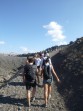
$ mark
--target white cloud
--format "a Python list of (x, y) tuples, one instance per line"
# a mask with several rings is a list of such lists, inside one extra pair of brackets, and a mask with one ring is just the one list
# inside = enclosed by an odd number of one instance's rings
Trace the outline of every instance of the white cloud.
[(6, 43), (4, 41), (0, 41), (0, 45), (2, 45)]
[(63, 33), (63, 27), (56, 22), (53, 21), (51, 22), (47, 25), (45, 25), (42, 27), (48, 30), (47, 33), (49, 35), (52, 37), (52, 41), (53, 41), (59, 44), (59, 42), (65, 43), (65, 41), (64, 41), (66, 37)]
[(37, 52), (37, 51), (33, 49), (31, 50), (24, 46), (21, 46), (20, 48), (22, 53), (32, 53)]
[(21, 50), (26, 53), (28, 52), (28, 48), (23, 46), (19, 48), (21, 49)]

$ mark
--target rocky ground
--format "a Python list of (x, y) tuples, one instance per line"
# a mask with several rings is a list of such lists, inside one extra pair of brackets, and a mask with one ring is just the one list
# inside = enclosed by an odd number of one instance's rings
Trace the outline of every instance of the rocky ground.
[[(21, 58), (16, 58), (11, 59), (11, 57), (6, 57), (6, 59), (3, 57), (0, 58), (2, 59), (1, 62), (2, 62), (3, 59), (3, 66), (5, 66), (5, 69), (1, 66), (3, 69), (5, 73), (4, 77), (5, 77), (5, 80), (0, 81), (1, 85), (0, 83), (0, 110), (3, 111), (26, 111), (30, 110), (30, 108), (29, 110), (27, 106), (26, 95), (26, 90), (22, 80), (22, 76), (23, 68), (22, 69), (21, 65), (23, 62), (24, 61), (19, 59)], [(54, 79), (54, 81), (52, 87), (53, 91), (52, 89), (52, 97), (49, 101), (48, 104), (48, 108), (44, 108), (43, 105), (44, 105), (43, 88), (39, 87), (37, 87), (36, 98), (36, 100), (35, 101), (31, 103), (31, 111), (68, 111), (68, 110), (65, 105), (63, 98), (58, 92), (57, 89), (57, 84)], [(6, 71), (11, 71), (10, 77), (8, 79), (8, 73), (7, 75)], [(16, 66), (15, 65), (18, 61), (20, 62), (21, 60), (21, 63)], [(6, 62), (8, 63), (7, 68), (6, 66)], [(41, 85), (42, 84), (42, 80), (40, 77), (41, 81)], [(11, 60), (13, 64), (13, 65), (11, 65)], [(2, 76), (4, 73), (0, 73)], [(13, 59), (14, 59), (14, 63), (13, 63)], [(17, 67), (17, 71), (16, 69), (15, 67)]]
[(25, 59), (25, 58), (18, 57), (14, 56), (9, 56), (5, 54), (0, 54), (0, 87), (1, 85), (2, 84), (8, 80), (13, 76), (14, 76), (14, 75), (21, 67), (23, 63), (24, 65)]
[[(35, 101), (31, 103), (31, 109), (28, 109), (27, 105), (26, 96), (26, 90), (24, 85), (22, 81), (22, 74), (21, 76), (22, 70), (18, 71), (18, 72), (14, 78), (11, 78), (13, 79), (9, 81), (5, 86), (0, 89), (0, 110), (3, 111), (29, 111), (27, 110), (36, 111), (68, 111), (63, 100), (63, 99), (58, 92), (57, 89), (56, 83), (54, 81), (52, 88), (53, 86), (52, 90), (53, 88), (52, 93), (52, 97), (49, 101), (48, 104), (48, 108), (44, 108), (43, 106), (44, 102), (43, 93), (43, 88), (39, 87), (37, 87), (36, 98), (36, 100)], [(42, 84), (42, 80), (41, 78), (41, 82)]]

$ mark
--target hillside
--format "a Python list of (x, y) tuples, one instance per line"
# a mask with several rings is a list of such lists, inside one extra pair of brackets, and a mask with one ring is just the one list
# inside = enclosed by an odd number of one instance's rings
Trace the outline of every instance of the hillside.
[(61, 84), (58, 88), (59, 93), (64, 97), (65, 103), (70, 110), (71, 111), (83, 111), (83, 37), (81, 38), (76, 40), (73, 44), (69, 45), (66, 49), (61, 51), (57, 54), (52, 57), (52, 61), (54, 66), (55, 66), (56, 72), (58, 73), (61, 80)]
[(22, 65), (23, 63), (24, 65), (25, 59), (21, 57), (12, 56), (10, 56), (3, 54), (5, 55), (1, 54), (0, 55), (0, 84), (1, 84), (12, 77), (16, 72), (17, 70), (18, 72), (18, 70)]

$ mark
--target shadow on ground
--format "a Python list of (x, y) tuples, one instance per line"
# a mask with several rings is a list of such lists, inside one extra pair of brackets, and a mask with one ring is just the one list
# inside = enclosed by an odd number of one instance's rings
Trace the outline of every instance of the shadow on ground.
[(24, 82), (11, 82), (7, 85), (18, 86), (26, 86), (22, 83)]
[[(8, 104), (12, 105), (23, 106), (27, 107), (27, 102), (26, 98), (22, 98), (24, 99), (20, 98), (22, 99), (16, 98), (13, 96), (17, 96), (16, 95), (12, 95), (13, 97), (10, 96), (6, 96), (0, 95), (0, 104)], [(31, 103), (33, 107), (43, 107), (43, 104), (39, 105), (39, 103), (38, 105), (36, 101), (36, 104)], [(43, 98), (36, 98), (36, 100), (34, 101), (43, 100)]]

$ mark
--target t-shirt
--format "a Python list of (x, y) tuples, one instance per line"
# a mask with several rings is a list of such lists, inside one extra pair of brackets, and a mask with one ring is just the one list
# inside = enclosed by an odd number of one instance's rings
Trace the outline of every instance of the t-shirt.
[(40, 58), (36, 58), (35, 61), (35, 65), (40, 66), (41, 62), (41, 59)]

